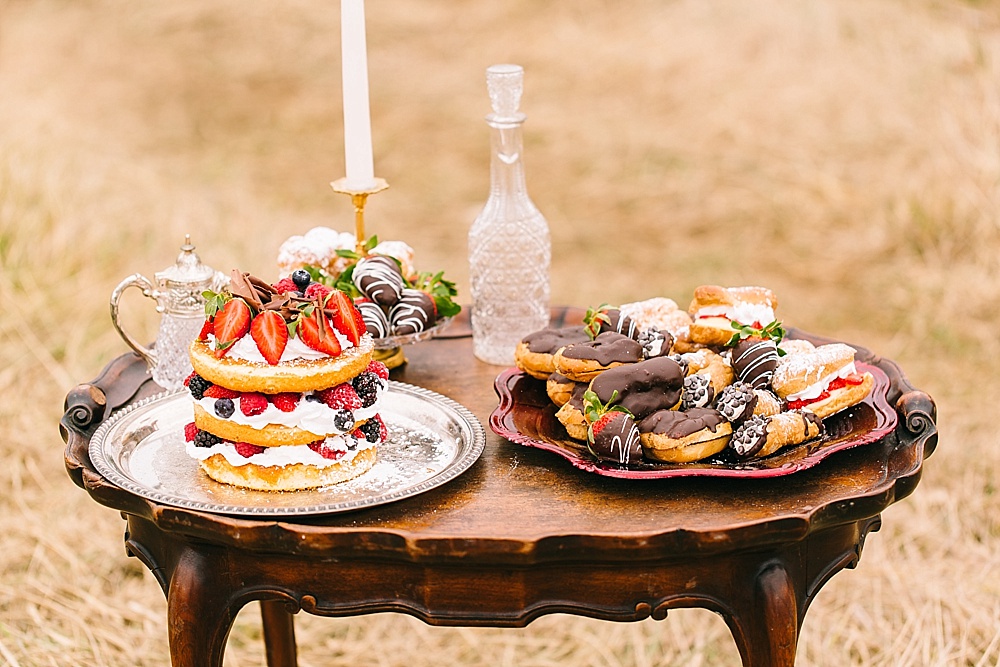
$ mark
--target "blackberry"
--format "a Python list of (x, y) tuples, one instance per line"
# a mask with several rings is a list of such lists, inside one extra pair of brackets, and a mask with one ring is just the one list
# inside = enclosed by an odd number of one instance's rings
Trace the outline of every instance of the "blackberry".
[(222, 418), (227, 419), (233, 415), (235, 411), (235, 405), (232, 399), (228, 398), (220, 398), (215, 401), (214, 408), (216, 414)]
[(195, 400), (201, 400), (204, 396), (204, 392), (213, 384), (198, 375), (194, 374), (189, 381), (188, 387), (192, 396)]
[(291, 275), (292, 280), (300, 292), (303, 292), (309, 286), (312, 281), (310, 274), (305, 269), (296, 269)]
[(348, 432), (353, 426), (355, 422), (355, 418), (353, 412), (347, 409), (339, 409), (334, 416), (334, 424), (337, 429), (342, 432)]
[(377, 393), (381, 384), (380, 379), (375, 373), (366, 371), (355, 377), (352, 384), (356, 392), (361, 399), (363, 407), (369, 407), (374, 404), (377, 398)]
[(359, 427), (368, 442), (377, 443), (380, 441), (380, 434), (381, 427), (377, 419), (369, 419)]
[(213, 434), (206, 431), (200, 430), (195, 436), (193, 441), (195, 446), (209, 448), (221, 442), (221, 438)]

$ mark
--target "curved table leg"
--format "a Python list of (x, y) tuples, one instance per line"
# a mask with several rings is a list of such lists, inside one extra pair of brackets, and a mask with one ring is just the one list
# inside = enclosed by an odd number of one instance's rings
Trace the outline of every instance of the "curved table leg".
[(275, 600), (260, 600), (266, 660), (267, 667), (297, 667), (297, 654), (294, 630), (294, 616), (285, 608), (285, 603)]
[(759, 573), (743, 600), (743, 604), (734, 604), (732, 617), (726, 619), (730, 626), (745, 667), (790, 667), (794, 665), (799, 625), (798, 596), (791, 576), (783, 564), (775, 562), (766, 566)]
[(221, 667), (227, 638), (239, 609), (242, 605), (235, 602), (230, 592), (223, 584), (224, 578), (215, 576), (214, 568), (207, 557), (189, 549), (181, 554), (171, 576), (167, 598), (167, 607), (169, 642), (172, 667)]

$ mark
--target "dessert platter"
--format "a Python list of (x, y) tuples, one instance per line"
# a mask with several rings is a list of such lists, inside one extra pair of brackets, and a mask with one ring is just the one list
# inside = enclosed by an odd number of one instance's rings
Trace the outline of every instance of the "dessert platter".
[[(426, 292), (405, 286), (400, 261), (386, 255), (363, 252), (337, 275), (297, 267), (273, 284), (240, 270), (233, 270), (221, 291), (205, 291), (205, 319), (188, 352), (193, 370), (180, 389), (140, 402), (103, 424), (92, 439), (90, 453), (95, 466), (112, 481), (142, 496), (170, 504), (236, 514), (303, 514), (350, 509), (393, 500), (443, 484), (472, 465), (483, 450), (484, 434), (475, 417), (461, 405), (430, 391), (389, 381), (389, 368), (378, 356), (365, 306), (391, 311), (391, 331), (401, 336), (416, 336), (437, 314), (434, 299)], [(333, 285), (343, 283), (345, 273), (360, 297)]]
[(775, 316), (777, 297), (768, 288), (698, 286), (686, 311), (664, 296), (611, 308), (607, 304), (588, 310), (582, 324), (533, 332), (522, 340), (515, 353), (516, 367), (499, 374), (494, 386), (501, 403), (489, 418), (492, 431), (514, 442), (554, 452), (577, 467), (600, 475), (628, 478), (658, 478), (696, 476), (733, 477), (775, 477), (810, 468), (834, 453), (878, 441), (896, 428), (897, 414), (887, 401), (889, 381), (882, 369), (855, 359), (857, 349), (842, 343), (816, 344), (785, 330)]

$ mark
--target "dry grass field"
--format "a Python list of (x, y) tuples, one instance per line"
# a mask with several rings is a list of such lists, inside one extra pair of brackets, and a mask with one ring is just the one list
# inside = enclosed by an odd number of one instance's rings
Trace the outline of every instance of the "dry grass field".
[[(684, 304), (697, 284), (766, 284), (778, 292), (784, 323), (864, 345), (901, 363), (915, 385), (933, 394), (939, 405), (940, 445), (914, 495), (885, 512), (883, 529), (868, 540), (859, 568), (834, 577), (812, 605), (800, 640), (799, 665), (986, 666), (1000, 663), (1000, 449), (994, 400), (1000, 389), (1000, 3), (988, 0), (656, 0), (559, 2), (442, 0), (374, 0), (367, 5), (376, 172), (393, 185), (369, 206), (370, 231), (414, 245), (420, 267), (443, 269), (466, 295), (465, 233), (487, 193), (488, 147), (484, 69), (508, 60), (526, 66), (526, 158), (529, 188), (553, 230), (553, 300), (582, 306), (667, 295)], [(0, 654), (1, 665), (162, 666), (169, 664), (163, 597), (149, 573), (122, 553), (122, 519), (72, 485), (63, 470), (57, 425), (64, 393), (127, 349), (111, 328), (106, 300), (120, 279), (138, 270), (149, 275), (171, 263), (187, 232), (208, 264), (271, 276), (279, 243), (316, 225), (350, 228), (349, 203), (326, 185), (343, 174), (337, 1), (0, 0)], [(622, 625), (554, 615), (515, 631), (431, 628), (405, 616), (381, 615), (351, 620), (297, 617), (302, 666), (485, 665), (585, 666), (738, 665), (738, 655), (723, 621), (706, 611), (673, 611), (665, 621)], [(230, 667), (263, 664), (258, 610), (249, 607), (237, 619), (225, 660)], [(158, 316), (134, 292), (125, 317), (151, 340)]]

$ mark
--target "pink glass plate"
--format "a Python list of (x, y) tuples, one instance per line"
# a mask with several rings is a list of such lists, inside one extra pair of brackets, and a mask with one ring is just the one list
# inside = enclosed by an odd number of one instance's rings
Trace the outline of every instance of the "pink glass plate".
[(680, 464), (640, 462), (624, 465), (596, 459), (588, 450), (585, 443), (571, 439), (555, 416), (556, 407), (547, 396), (544, 382), (513, 368), (504, 371), (495, 379), (495, 387), (500, 403), (490, 416), (490, 427), (496, 434), (516, 443), (553, 452), (583, 470), (605, 476), (632, 479), (656, 479), (693, 476), (712, 477), (766, 478), (790, 474), (807, 469), (838, 452), (879, 441), (894, 431), (897, 423), (897, 413), (887, 402), (888, 378), (882, 370), (868, 364), (857, 362), (859, 372), (869, 371), (875, 378), (875, 385), (870, 395), (861, 403), (824, 420), (825, 436), (797, 446), (785, 448), (768, 457), (742, 462), (727, 461), (722, 455), (693, 463)]

